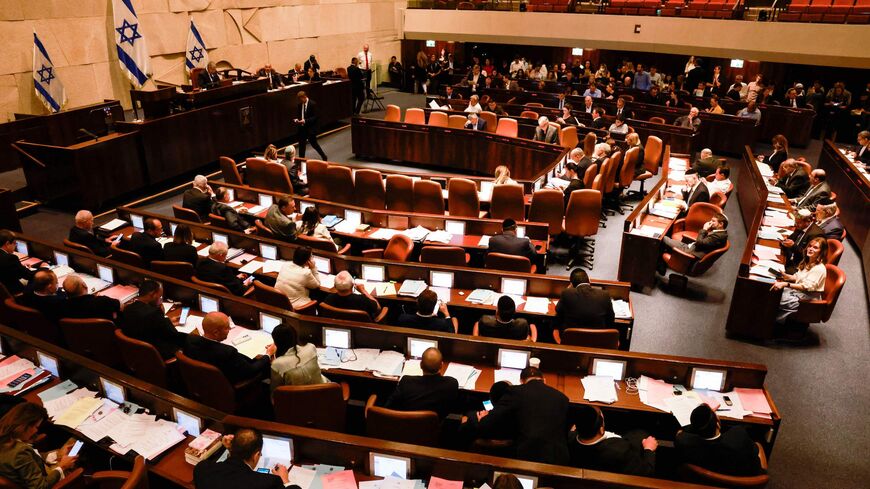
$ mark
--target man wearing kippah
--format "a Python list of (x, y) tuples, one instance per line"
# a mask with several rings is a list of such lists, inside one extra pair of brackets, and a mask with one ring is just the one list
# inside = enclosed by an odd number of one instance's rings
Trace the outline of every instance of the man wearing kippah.
[(681, 460), (721, 474), (736, 476), (751, 476), (763, 473), (756, 445), (742, 426), (736, 426), (723, 433), (719, 418), (707, 404), (701, 404), (693, 410), (690, 419), (690, 424), (677, 434), (675, 441), (675, 447)]

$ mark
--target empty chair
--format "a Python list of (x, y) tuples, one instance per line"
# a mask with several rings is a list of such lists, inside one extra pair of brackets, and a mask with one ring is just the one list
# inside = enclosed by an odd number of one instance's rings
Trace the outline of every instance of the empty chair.
[(465, 116), (453, 114), (448, 117), (448, 122), (447, 127), (455, 129), (463, 129), (467, 119)]
[(583, 177), (584, 187), (587, 188), (592, 188), (593, 182), (594, 184), (594, 180), (598, 175), (598, 164), (591, 164), (587, 169)]
[(630, 195), (629, 187), (634, 180), (635, 169), (637, 165), (641, 164), (639, 147), (632, 147), (626, 151), (623, 161), (618, 180), (619, 185), (622, 190), (625, 191), (625, 196)]
[(429, 180), (418, 180), (413, 183), (413, 211), (416, 213), (423, 213), (443, 215), (445, 211), (444, 199), (441, 186), (436, 182)]
[(711, 194), (710, 198), (709, 203), (718, 207), (724, 209), (725, 205), (727, 202), (728, 198), (725, 193), (719, 192), (718, 191)]
[(485, 263), (485, 267), (491, 269), (527, 273), (536, 273), (536, 266), (532, 264), (528, 257), (492, 252), (486, 254)]
[(448, 117), (446, 113), (442, 112), (435, 111), (431, 113), (430, 111), (428, 124), (431, 126), (442, 127), (447, 127), (448, 123)]
[(140, 455), (135, 458), (133, 467), (131, 471), (101, 471), (95, 472), (89, 476), (90, 480), (87, 487), (97, 486), (98, 489), (148, 489), (149, 485), (148, 478), (148, 470), (143, 456)]
[(277, 237), (274, 232), (263, 223), (261, 219), (256, 219), (254, 223), (255, 225), (257, 235), (270, 238), (275, 238)]
[(433, 411), (400, 411), (383, 408), (374, 405), (377, 399), (376, 395), (372, 394), (366, 404), (365, 412), (366, 436), (391, 441), (434, 447), (438, 445), (440, 426), (438, 415)]
[(114, 322), (104, 319), (91, 318), (87, 319), (60, 319), (59, 327), (65, 339), (67, 348), (74, 352), (112, 368), (118, 368), (122, 364), (114, 333), (116, 328)]
[(494, 186), (492, 192), (490, 208), (490, 217), (494, 219), (504, 219), (511, 218), (518, 222), (525, 221), (525, 213), (524, 190), (523, 185), (518, 185), (503, 184)]
[(496, 131), (496, 134), (503, 136), (511, 137), (515, 138), (518, 137), (518, 125), (517, 120), (512, 118), (506, 117), (502, 117), (498, 119), (498, 123)]
[(497, 115), (493, 112), (489, 111), (482, 111), (478, 116), (486, 122), (486, 131), (491, 133), (495, 132), (498, 124), (498, 119)]
[(409, 256), (413, 251), (414, 244), (410, 237), (403, 234), (395, 234), (388, 242), (384, 249), (373, 249), (363, 250), (362, 255), (367, 258), (376, 258), (397, 261), (407, 261)]
[(62, 338), (57, 325), (47, 318), (38, 310), (18, 304), (12, 296), (4, 300), (4, 305), (6, 314), (4, 319), (11, 326), (29, 335), (54, 344), (63, 345)]
[(473, 217), (478, 218), (482, 217), (480, 209), (480, 203), (476, 185), (473, 181), (463, 178), (451, 178), (448, 182), (448, 208), (451, 216)]
[(330, 194), (330, 190), (326, 178), (327, 168), (329, 167), (328, 163), (320, 160), (314, 160), (308, 159), (306, 165), (306, 171), (308, 179), (309, 191), (309, 197), (321, 200), (329, 200)]
[(270, 162), (265, 165), (265, 174), (268, 180), (264, 189), (275, 192), (280, 192), (286, 194), (293, 194), (293, 187), (289, 177), (287, 168), (282, 164), (278, 163)]
[(265, 189), (269, 183), (269, 178), (266, 172), (267, 161), (260, 158), (246, 158), (246, 175), (245, 180), (247, 185), (254, 188)]
[(721, 208), (709, 203), (698, 202), (690, 206), (685, 217), (677, 220), (673, 224), (671, 237), (675, 240), (680, 241), (685, 237), (693, 240), (697, 239), (698, 233), (711, 218), (721, 213)]
[(652, 116), (654, 117), (650, 117), (649, 122), (653, 123), (664, 124), (666, 123), (665, 119), (661, 117), (657, 116)]
[(644, 146), (644, 158), (643, 163), (644, 170), (654, 175), (657, 174), (662, 162), (663, 152), (663, 144), (661, 138), (651, 135), (647, 137), (646, 143)]
[(549, 224), (548, 233), (551, 236), (557, 236), (563, 232), (564, 208), (564, 197), (561, 191), (554, 189), (543, 189), (536, 191), (533, 195), (528, 218), (529, 222), (544, 222)]
[(356, 204), (358, 206), (370, 209), (379, 210), (384, 209), (386, 200), (384, 182), (380, 171), (368, 169), (360, 169), (355, 171), (354, 176), (354, 181)]
[(156, 273), (169, 276), (184, 281), (191, 281), (191, 279), (195, 273), (193, 265), (187, 262), (177, 261), (152, 261), (151, 266), (151, 270)]
[(521, 118), (531, 119), (535, 119), (536, 121), (539, 117), (539, 115), (537, 112), (529, 110), (523, 110), (520, 115)]
[(385, 121), (396, 122), (400, 122), (401, 118), (401, 111), (400, 107), (396, 105), (391, 104), (386, 106), (386, 111), (384, 119)]
[(164, 361), (159, 351), (149, 343), (126, 336), (120, 329), (116, 329), (114, 333), (119, 354), (127, 370), (135, 377), (146, 382), (166, 389), (169, 386), (167, 368), (168, 363), (174, 363), (175, 359)]
[(409, 212), (413, 212), (414, 184), (414, 180), (408, 176), (402, 175), (388, 175), (385, 184), (385, 201), (386, 209), (392, 211)]
[(139, 254), (121, 248), (118, 243), (114, 243), (111, 245), (112, 253), (112, 259), (131, 266), (141, 268), (147, 268), (144, 263)]
[(200, 217), (194, 210), (185, 208), (177, 205), (172, 205), (173, 214), (175, 218), (189, 221), (197, 223), (202, 223)]
[(827, 239), (828, 251), (825, 264), (838, 265), (839, 261), (844, 250), (844, 246), (840, 240), (834, 239)]
[[(594, 261), (594, 243), (590, 243), (587, 238), (595, 235), (598, 231), (602, 202), (601, 193), (597, 190), (584, 189), (572, 191), (565, 213), (565, 233), (572, 238), (569, 254), (568, 270), (573, 267), (578, 258), (582, 258), (583, 265), (591, 268)], [(587, 254), (581, 254), (580, 249), (585, 247), (591, 251)]]
[(469, 254), (465, 253), (464, 249), (460, 247), (450, 246), (425, 246), (421, 249), (420, 256), (420, 262), (423, 263), (443, 265), (454, 266), (467, 266), (470, 259)]
[(365, 311), (361, 310), (342, 309), (334, 307), (328, 304), (322, 302), (318, 304), (318, 315), (328, 318), (362, 322), (373, 322), (378, 323), (382, 322), (388, 313), (388, 307), (383, 307), (377, 317), (373, 318)]
[(561, 344), (566, 345), (594, 348), (607, 349), (618, 349), (620, 343), (619, 339), (620, 337), (618, 329), (599, 329), (577, 328), (566, 328), (560, 334), (561, 340)]
[(572, 149), (576, 147), (579, 143), (577, 132), (577, 126), (570, 125), (565, 127), (561, 128), (561, 134), (560, 138), (562, 146), (568, 149)]
[(597, 135), (593, 132), (589, 132), (584, 136), (583, 145), (583, 150), (586, 155), (591, 157), (594, 153), (594, 149), (597, 142)]
[(419, 108), (408, 108), (405, 113), (404, 122), (410, 124), (416, 124), (425, 125), (426, 122), (425, 117), (425, 113), (423, 109)]
[(263, 283), (258, 280), (253, 280), (254, 287), (252, 297), (255, 301), (281, 309), (293, 311), (300, 314), (315, 315), (316, 309), (317, 301), (312, 300), (298, 307), (294, 307), (287, 296), (279, 290), (273, 287)]
[(225, 183), (237, 185), (242, 185), (243, 181), (236, 164), (234, 160), (225, 156), (219, 157), (219, 161), (222, 177)]
[(718, 473), (693, 464), (683, 464), (679, 470), (683, 480), (721, 487), (760, 488), (765, 487), (769, 481), (769, 477), (767, 473), (768, 465), (767, 459), (762, 444), (756, 441), (761, 468), (765, 473), (753, 476), (735, 476)]
[(355, 187), (353, 178), (353, 174), (350, 168), (336, 165), (330, 165), (326, 171), (326, 182), (328, 187), (329, 197), (324, 199), (343, 204), (355, 205)]
[(64, 247), (86, 253), (90, 255), (94, 255), (94, 252), (88, 247), (84, 245), (67, 240), (69, 239), (64, 239), (63, 242)]
[[(349, 398), (349, 386), (345, 383), (326, 383), (310, 385), (284, 385), (275, 389), (272, 395), (276, 422), (318, 429), (340, 432), (345, 431), (347, 402)], [(299, 408), (305, 406), (304, 410)]]

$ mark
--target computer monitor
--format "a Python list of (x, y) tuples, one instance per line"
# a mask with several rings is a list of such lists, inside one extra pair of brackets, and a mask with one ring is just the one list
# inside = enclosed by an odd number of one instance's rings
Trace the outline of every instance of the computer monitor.
[(143, 231), (144, 229), (144, 221), (142, 216), (140, 215), (131, 214), (130, 216), (133, 227), (138, 231)]
[(494, 187), (494, 183), (490, 181), (482, 181), (480, 184), (480, 192), (485, 195), (491, 195)]
[(173, 412), (176, 423), (184, 429), (190, 436), (200, 436), (202, 425), (202, 420), (198, 417), (181, 410), (176, 407), (173, 407)]
[(311, 208), (315, 207), (315, 205), (311, 203), (302, 201), (304, 202), (300, 202), (299, 207), (300, 212), (303, 213), (309, 208)]
[(520, 296), (524, 296), (526, 292), (527, 281), (525, 279), (505, 278), (501, 278), (501, 293), (511, 295)]
[(606, 359), (594, 358), (591, 371), (592, 375), (599, 376), (608, 376), (618, 381), (624, 379), (627, 363), (628, 362), (624, 361)]
[(228, 239), (228, 235), (214, 232), (212, 234), (212, 238), (213, 242), (220, 242), (228, 245), (229, 247)]
[(68, 254), (56, 251), (54, 251), (54, 261), (56, 265), (61, 266), (69, 266), (69, 259)]
[(20, 240), (16, 240), (15, 242), (15, 246), (16, 252), (22, 255), (29, 256), (28, 244), (24, 241)]
[(316, 268), (318, 272), (325, 274), (331, 274), (331, 261), (329, 258), (316, 256), (317, 255), (312, 255), (313, 260)]
[(293, 443), (291, 438), (286, 438), (268, 435), (263, 435), (263, 444), (261, 452), (261, 458), (257, 468), (268, 468), (270, 469), (279, 464), (289, 467), (292, 465), (292, 461)]
[(519, 238), (525, 237), (526, 230), (525, 226), (517, 226), (516, 233), (517, 237), (521, 237)]
[[(521, 475), (517, 474), (513, 474), (519, 481), (523, 489), (537, 489), (538, 479), (536, 476)], [(496, 471), (493, 475), (493, 482), (498, 479), (498, 477), (506, 473)]]
[(690, 383), (691, 389), (703, 389), (717, 391), (721, 391), (724, 389), (727, 371), (715, 369), (704, 369), (696, 367), (692, 369), (692, 373)]
[(345, 221), (349, 222), (356, 226), (360, 225), (362, 222), (362, 215), (360, 211), (352, 210), (345, 210), (344, 217)]
[(267, 333), (271, 334), (276, 326), (282, 324), (282, 319), (279, 317), (264, 313), (265, 312), (259, 312), (259, 320), (260, 328)]
[(114, 273), (112, 268), (108, 266), (100, 264), (97, 264), (98, 275), (101, 280), (108, 283), (114, 283)]
[(500, 368), (523, 369), (527, 367), (530, 356), (530, 352), (526, 351), (506, 349), (501, 348), (498, 352), (498, 364)]
[(543, 187), (545, 178), (545, 176), (542, 176), (534, 182), (534, 189), (535, 191), (539, 190)]
[(58, 360), (54, 357), (40, 351), (37, 351), (37, 357), (38, 363), (41, 368), (49, 372), (56, 377), (60, 379), (59, 370), (59, 365)]
[(430, 286), (437, 287), (452, 288), (454, 284), (454, 272), (434, 271), (434, 270), (430, 272)]
[(385, 279), (385, 270), (383, 266), (378, 265), (374, 265), (362, 264), (361, 269), (361, 274), (363, 279), (367, 281), (376, 282), (383, 282)]
[(351, 332), (347, 329), (343, 329), (327, 327), (323, 327), (323, 342), (325, 347), (330, 347), (343, 349), (347, 349), (351, 348)]
[(219, 306), (220, 304), (218, 299), (213, 297), (208, 296), (203, 294), (199, 294), (198, 297), (199, 307), (200, 311), (206, 314), (211, 312), (215, 312), (219, 311)]
[(271, 207), (273, 203), (273, 198), (271, 195), (265, 194), (258, 194), (258, 202), (259, 206), (267, 208)]
[(422, 358), (423, 352), (429, 348), (438, 348), (438, 342), (434, 340), (430, 340), (426, 339), (409, 337), (407, 340), (407, 349), (408, 355), (412, 358)]
[(121, 385), (104, 378), (99, 377), (104, 396), (118, 404), (122, 404), (126, 401), (124, 387)]
[(403, 479), (409, 479), (411, 471), (411, 459), (407, 457), (401, 457), (371, 452), (369, 460), (371, 475), (378, 477), (395, 477)]
[(449, 220), (445, 220), (445, 231), (453, 235), (458, 235), (460, 236), (465, 235), (466, 223), (463, 221)]
[(261, 257), (267, 260), (277, 260), (277, 246), (269, 244), (261, 243), (259, 245), (260, 253)]

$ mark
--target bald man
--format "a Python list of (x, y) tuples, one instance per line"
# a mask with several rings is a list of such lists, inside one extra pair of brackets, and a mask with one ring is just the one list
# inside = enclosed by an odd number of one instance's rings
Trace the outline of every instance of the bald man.
[(457, 380), (451, 377), (445, 377), (441, 375), (443, 360), (441, 352), (436, 348), (428, 348), (424, 352), (420, 361), (423, 376), (403, 376), (385, 406), (390, 409), (405, 411), (427, 410), (436, 412), (442, 419), (452, 412), (457, 406), (459, 388)]
[[(256, 470), (262, 457), (263, 438), (261, 434), (251, 429), (241, 428), (233, 435), (224, 436), (222, 442), (229, 452), (228, 458), (222, 462), (206, 460), (196, 465), (193, 474), (195, 487), (212, 489), (235, 488), (242, 487), (246, 489), (282, 489), (289, 480), (287, 467), (280, 463), (268, 468), (268, 472), (260, 472)], [(291, 489), (300, 487), (292, 484)]]
[(110, 297), (102, 296), (97, 296), (88, 293), (88, 289), (86, 284), (82, 278), (74, 274), (70, 274), (65, 277), (63, 283), (63, 289), (66, 293), (68, 298), (63, 318), (82, 319), (96, 318), (114, 321), (117, 317), (120, 311), (121, 305), (118, 300)]
[(198, 175), (193, 179), (192, 187), (186, 190), (183, 195), (182, 207), (195, 211), (201, 220), (206, 220), (211, 210), (213, 193), (211, 187), (208, 185), (206, 177), (202, 175)]
[(76, 213), (74, 226), (70, 230), (68, 236), (68, 240), (74, 243), (80, 244), (89, 248), (92, 252), (101, 257), (107, 257), (110, 253), (110, 245), (111, 239), (101, 239), (96, 236), (93, 229), (94, 225), (94, 218), (91, 212), (86, 210), (81, 210)]
[(29, 284), (28, 290), (23, 294), (19, 302), (21, 304), (39, 311), (48, 318), (56, 321), (64, 317), (67, 304), (67, 298), (65, 293), (58, 290), (58, 279), (53, 271), (41, 269), (36, 272)]
[(224, 286), (234, 294), (240, 296), (244, 295), (247, 291), (248, 287), (253, 280), (252, 276), (245, 279), (240, 278), (237, 271), (225, 263), (227, 258), (228, 248), (226, 244), (221, 242), (214, 242), (209, 246), (207, 259), (200, 260), (197, 266), (195, 275), (199, 279), (208, 282), (217, 283)]
[(275, 352), (274, 344), (268, 346), (263, 354), (251, 359), (237, 351), (233, 346), (222, 343), (227, 337), (230, 330), (229, 319), (225, 314), (218, 312), (211, 312), (206, 315), (202, 323), (203, 336), (188, 335), (183, 351), (188, 356), (193, 359), (210, 364), (218, 368), (232, 384), (268, 374), (270, 366), (270, 358)]

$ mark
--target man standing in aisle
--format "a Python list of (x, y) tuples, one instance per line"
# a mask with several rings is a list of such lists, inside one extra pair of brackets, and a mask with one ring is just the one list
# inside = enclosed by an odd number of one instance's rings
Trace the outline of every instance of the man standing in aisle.
[(369, 45), (367, 43), (363, 45), (362, 50), (358, 53), (357, 57), (361, 71), (362, 69), (364, 88), (364, 97), (366, 96), (371, 87), (372, 71), (374, 66), (373, 61), (374, 63), (373, 57), (369, 49)]
[(310, 100), (303, 90), (297, 93), (299, 107), (298, 111), (299, 117), (294, 119), (294, 123), (298, 125), (298, 153), (300, 158), (305, 158), (306, 150), (306, 143), (310, 143), (311, 145), (319, 154), (324, 161), (329, 160), (317, 141), (318, 121), (319, 115), (317, 105), (314, 101)]
[(347, 67), (348, 78), (351, 82), (353, 106), (353, 115), (359, 115), (365, 99), (364, 76), (362, 71), (359, 67), (359, 60), (354, 57), (351, 61), (351, 65)]

